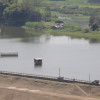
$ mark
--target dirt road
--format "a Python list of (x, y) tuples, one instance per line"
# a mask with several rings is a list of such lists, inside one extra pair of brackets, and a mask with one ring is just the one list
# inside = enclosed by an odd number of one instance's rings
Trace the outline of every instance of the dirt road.
[[(95, 86), (91, 86), (78, 84), (74, 84), (64, 83), (56, 82), (41, 80), (33, 79), (18, 77), (8, 76), (0, 75), (0, 100), (100, 100), (100, 87)], [(91, 89), (91, 94), (90, 92)], [(96, 99), (97, 98), (99, 99)]]

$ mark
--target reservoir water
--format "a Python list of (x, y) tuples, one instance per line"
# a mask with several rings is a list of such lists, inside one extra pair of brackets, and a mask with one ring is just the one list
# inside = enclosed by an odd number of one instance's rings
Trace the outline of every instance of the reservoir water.
[[(37, 74), (42, 75), (55, 76), (59, 76), (59, 69), (60, 67), (60, 72), (62, 77), (70, 78), (74, 78), (78, 79), (87, 80), (89, 79), (89, 73), (91, 77), (91, 80), (100, 80), (100, 43), (92, 43), (88, 40), (83, 39), (79, 39), (71, 38), (67, 36), (58, 36), (46, 35), (42, 35), (40, 36), (36, 36), (28, 38), (2, 38), (1, 36), (0, 41), (0, 52), (15, 52), (17, 51), (19, 56), (17, 57), (0, 57), (0, 70), (5, 71), (9, 71), (25, 73)], [(43, 65), (41, 66), (34, 66), (34, 58), (39, 58), (43, 58)]]

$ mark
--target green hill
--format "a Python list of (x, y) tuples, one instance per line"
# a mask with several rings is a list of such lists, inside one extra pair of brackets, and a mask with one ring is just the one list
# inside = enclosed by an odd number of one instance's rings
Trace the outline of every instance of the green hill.
[[(95, 3), (97, 2), (95, 1), (100, 1), (100, 0), (42, 0), (46, 3), (53, 4), (63, 6), (65, 5), (72, 6), (87, 7), (98, 8), (100, 8), (100, 4), (97, 3), (99, 2)], [(91, 3), (92, 3), (92, 4), (91, 5)]]

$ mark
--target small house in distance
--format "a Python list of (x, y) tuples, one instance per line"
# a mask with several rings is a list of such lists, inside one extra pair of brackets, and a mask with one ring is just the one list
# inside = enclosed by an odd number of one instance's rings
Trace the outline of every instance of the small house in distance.
[(34, 58), (34, 64), (37, 65), (42, 65), (42, 58)]
[(53, 28), (51, 29), (64, 29), (64, 24), (62, 23), (59, 24), (51, 27)]

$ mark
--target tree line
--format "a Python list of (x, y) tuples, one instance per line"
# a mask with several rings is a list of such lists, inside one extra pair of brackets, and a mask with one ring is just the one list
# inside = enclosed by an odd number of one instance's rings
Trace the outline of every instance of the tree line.
[(47, 7), (44, 8), (43, 5), (42, 0), (22, 0), (20, 3), (19, 0), (0, 0), (0, 22), (8, 25), (17, 26), (25, 25), (25, 23), (30, 21), (35, 22), (40, 22), (41, 20), (50, 21), (51, 13), (50, 14), (50, 9)]

